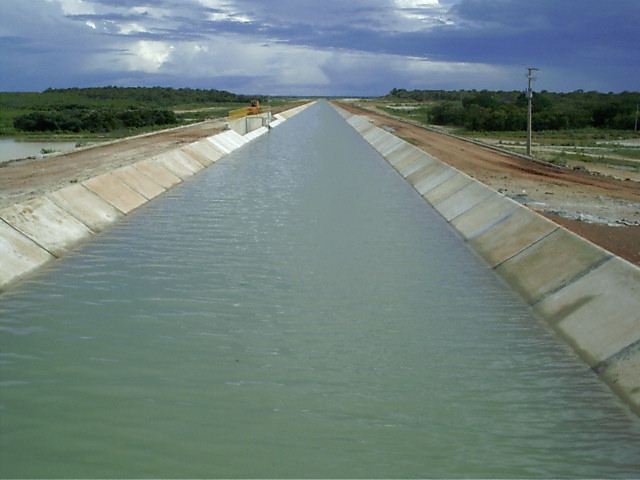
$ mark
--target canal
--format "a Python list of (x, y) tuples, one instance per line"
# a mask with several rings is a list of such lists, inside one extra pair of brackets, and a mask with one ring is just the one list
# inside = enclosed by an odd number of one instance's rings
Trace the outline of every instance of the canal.
[(2, 477), (394, 478), (439, 477), (543, 478), (632, 477), (640, 470), (640, 422), (501, 282), (467, 247), (446, 224), (326, 102), (321, 101), (130, 216), (0, 298), (0, 473)]

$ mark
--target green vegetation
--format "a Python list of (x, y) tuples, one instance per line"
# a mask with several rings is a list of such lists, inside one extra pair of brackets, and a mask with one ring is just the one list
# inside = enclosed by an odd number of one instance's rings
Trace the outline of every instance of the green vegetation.
[[(101, 87), (96, 88), (47, 89), (43, 92), (0, 92), (0, 135), (11, 136), (35, 136), (39, 138), (50, 138), (52, 134), (72, 138), (120, 137), (175, 125), (187, 124), (211, 118), (225, 117), (230, 110), (244, 106), (255, 97), (266, 105), (266, 97), (241, 95), (218, 90), (179, 89), (157, 87), (149, 88)], [(285, 99), (278, 99), (271, 103), (275, 105), (285, 103)]]
[[(411, 109), (400, 109), (391, 105), (386, 108), (397, 115), (404, 116), (422, 123), (459, 126), (471, 131), (511, 131), (526, 130), (527, 100), (525, 93), (516, 91), (469, 91), (417, 90), (393, 89), (385, 99), (389, 101), (419, 102), (419, 108)], [(640, 102), (640, 92), (605, 93), (578, 90), (570, 93), (555, 93), (544, 91), (533, 94), (533, 130), (541, 131), (581, 129), (590, 127), (607, 129), (634, 130), (636, 109)]]

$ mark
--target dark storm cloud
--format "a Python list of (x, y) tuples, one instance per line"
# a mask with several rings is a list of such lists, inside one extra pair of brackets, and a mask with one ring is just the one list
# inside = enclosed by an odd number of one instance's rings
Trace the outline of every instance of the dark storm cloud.
[(540, 66), (540, 82), (548, 89), (563, 90), (579, 88), (610, 90), (637, 89), (640, 10), (639, 0), (440, 0), (256, 0), (3, 0), (0, 4), (0, 89), (42, 89), (50, 85), (46, 81), (56, 80), (56, 87), (103, 79), (97, 83), (126, 82), (180, 86), (216, 81), (237, 83), (252, 89), (267, 80), (285, 90), (356, 92), (358, 84), (363, 86), (362, 94), (383, 94), (388, 87), (444, 88), (448, 86), (499, 89), (520, 88), (524, 66)]

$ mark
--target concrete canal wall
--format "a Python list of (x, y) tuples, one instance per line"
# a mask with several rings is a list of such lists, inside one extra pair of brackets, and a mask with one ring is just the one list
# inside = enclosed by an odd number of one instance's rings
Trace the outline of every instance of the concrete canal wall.
[[(116, 221), (157, 196), (179, 184), (213, 164), (228, 154), (268, 131), (267, 127), (260, 127), (243, 136), (231, 130), (138, 162), (69, 186), (49, 194), (0, 210), (0, 292), (48, 262), (64, 255), (84, 240), (100, 232)], [(273, 128), (313, 104), (309, 103), (275, 115), (269, 127)]]
[(475, 252), (497, 272), (575, 351), (636, 413), (640, 414), (640, 268), (589, 242), (382, 129), (374, 126), (365, 118), (336, 107), (339, 113), (458, 232)]

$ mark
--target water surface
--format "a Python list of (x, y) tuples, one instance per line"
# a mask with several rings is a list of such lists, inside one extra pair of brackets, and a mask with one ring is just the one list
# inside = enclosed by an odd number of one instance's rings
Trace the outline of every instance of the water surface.
[(70, 151), (76, 147), (76, 142), (38, 142), (20, 141), (5, 138), (0, 140), (0, 163), (10, 160), (32, 157), (40, 158), (44, 156), (43, 149), (49, 153), (61, 153)]
[(0, 299), (0, 472), (3, 477), (181, 477), (409, 478), (425, 477), (536, 478), (633, 477), (640, 471), (640, 423), (594, 375), (530, 313), (526, 307), (475, 257), (445, 223), (327, 104), (319, 103), (153, 202)]

